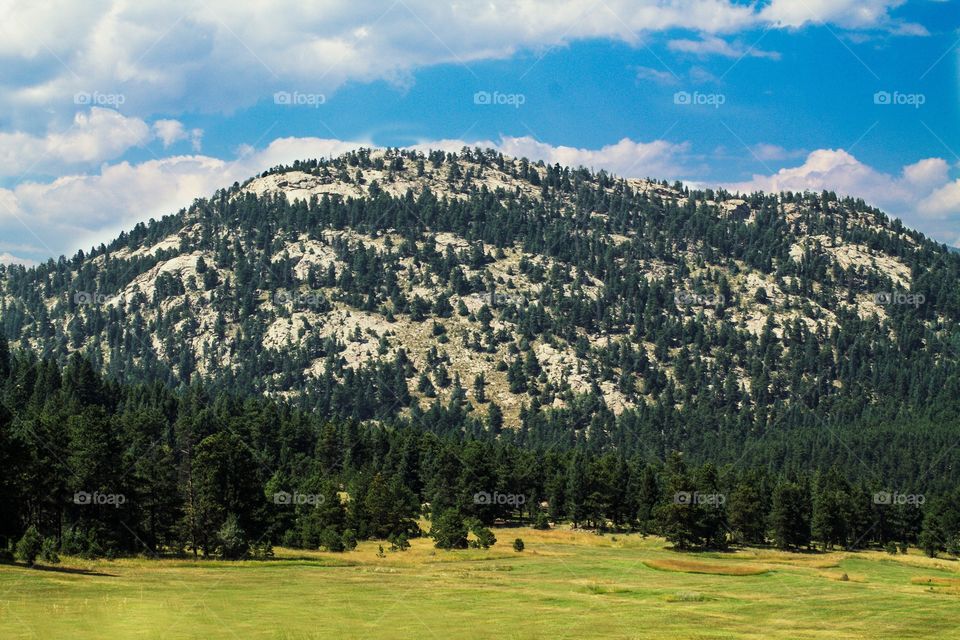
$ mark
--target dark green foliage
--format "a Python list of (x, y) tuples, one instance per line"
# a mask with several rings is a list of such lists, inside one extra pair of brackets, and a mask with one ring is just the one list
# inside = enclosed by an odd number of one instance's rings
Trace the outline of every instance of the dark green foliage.
[(239, 524), (237, 516), (231, 513), (227, 517), (224, 523), (218, 532), (218, 540), (220, 547), (220, 554), (222, 558), (233, 560), (245, 558), (249, 549), (249, 544), (245, 533)]
[[(949, 502), (960, 480), (960, 449), (953, 447), (960, 418), (958, 341), (960, 258), (859, 201), (821, 193), (750, 194), (751, 221), (723, 215), (716, 206), (730, 195), (684, 188), (682, 203), (662, 189), (641, 191), (606, 174), (507, 159), (494, 152), (467, 149), (459, 154), (396, 152), (374, 159), (366, 149), (332, 160), (299, 162), (295, 169), (361, 184), (376, 161), (449, 179), (462, 198), (442, 198), (426, 190), (394, 198), (377, 184), (365, 200), (327, 196), (304, 202), (225, 189), (179, 213), (135, 228), (110, 245), (33, 267), (0, 266), (0, 536), (19, 541), (30, 527), (71, 555), (221, 553), (223, 532), (242, 531), (253, 555), (271, 542), (311, 548), (348, 549), (358, 540), (419, 536), (415, 521), (424, 502), (442, 516), (453, 509), (484, 522), (562, 519), (579, 526), (666, 534), (678, 548), (722, 547), (729, 541), (793, 548), (921, 543), (928, 553), (947, 553), (960, 547), (960, 524)], [(265, 328), (308, 309), (324, 315), (334, 308), (382, 315), (384, 328), (398, 318), (429, 323), (435, 344), (425, 366), (387, 331), (326, 338), (309, 326), (286, 348), (264, 348)], [(859, 265), (841, 268), (824, 253), (808, 249), (800, 260), (789, 257), (802, 240), (824, 236), (904, 261), (925, 305), (887, 305), (882, 317), (864, 317), (851, 305), (858, 297), (896, 288), (888, 276)], [(506, 424), (499, 404), (475, 411), (442, 342), (450, 338), (490, 367), (472, 381), (473, 400), (487, 402), (493, 378), (505, 371), (519, 425)], [(136, 296), (124, 307), (78, 303), (75, 292), (114, 295), (167, 259), (201, 251), (195, 280), (163, 272), (152, 296)], [(545, 344), (576, 353), (575, 371), (593, 387), (583, 394), (546, 375)], [(499, 167), (544, 195), (542, 202), (521, 189), (492, 193), (471, 181), (480, 167)], [(874, 504), (875, 479), (930, 497), (923, 507)], [(329, 249), (337, 264), (308, 265), (288, 251), (288, 241), (305, 236)], [(742, 301), (767, 317), (756, 335), (726, 317)], [(349, 343), (370, 340), (379, 356), (351, 368), (342, 356)], [(680, 286), (719, 299), (716, 309), (676, 304)], [(521, 505), (477, 505), (476, 493), (525, 496)], [(726, 496), (723, 504), (677, 504), (677, 492)], [(125, 496), (122, 504), (76, 504), (74, 493)], [(324, 497), (321, 503), (274, 504), (277, 492)], [(742, 293), (744, 266), (773, 283)], [(211, 312), (213, 341), (198, 340), (200, 310)], [(634, 405), (616, 413), (604, 401), (612, 388)], [(503, 273), (486, 267), (518, 250), (524, 254)], [(172, 234), (180, 234), (180, 247), (140, 252)], [(379, 248), (355, 241), (346, 230), (386, 239)], [(439, 233), (454, 233), (466, 244), (438, 249)], [(514, 285), (517, 272), (539, 288), (534, 296)], [(817, 331), (823, 307), (837, 326)], [(784, 204), (797, 205), (793, 222), (782, 213)], [(669, 454), (684, 451), (682, 466)]]
[(433, 521), (429, 535), (434, 539), (435, 546), (440, 549), (463, 549), (468, 547), (468, 529), (461, 514), (453, 509), (448, 509), (439, 514)]
[(17, 543), (15, 549), (15, 558), (20, 561), (32, 567), (43, 549), (43, 538), (35, 526), (30, 525)]

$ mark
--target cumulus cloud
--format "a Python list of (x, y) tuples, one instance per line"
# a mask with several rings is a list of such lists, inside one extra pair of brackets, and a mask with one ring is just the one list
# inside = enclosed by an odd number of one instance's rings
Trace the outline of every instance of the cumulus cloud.
[(163, 119), (153, 122), (153, 129), (157, 137), (163, 142), (164, 149), (179, 141), (189, 139), (192, 147), (194, 151), (200, 151), (203, 131), (197, 128), (187, 130), (182, 123), (176, 120), (170, 120)]
[(903, 4), (905, 0), (802, 0), (773, 0), (759, 12), (759, 18), (777, 26), (788, 27), (801, 27), (810, 23), (818, 24), (831, 23), (845, 29), (863, 29), (882, 28), (899, 35), (927, 35), (927, 31), (920, 25), (900, 22), (890, 17), (890, 10)]
[(50, 132), (43, 136), (35, 136), (22, 132), (0, 133), (0, 175), (15, 175), (57, 166), (100, 162), (118, 157), (131, 147), (144, 144), (152, 138), (150, 129), (143, 120), (124, 116), (115, 110), (93, 107), (87, 112), (80, 112), (75, 115), (72, 125), (63, 131)]
[[(248, 178), (268, 168), (300, 159), (335, 156), (362, 146), (373, 146), (366, 140), (351, 141), (306, 137), (287, 137), (273, 140), (265, 149), (240, 148), (235, 158), (227, 160), (201, 155), (180, 155), (137, 163), (123, 162), (102, 165), (98, 173), (63, 176), (49, 182), (31, 181), (0, 191), (0, 232), (28, 229), (38, 237), (49, 253), (67, 253), (109, 240), (140, 221), (174, 212), (187, 205), (196, 197), (207, 196), (217, 189)], [(575, 166), (581, 165), (629, 176), (677, 176), (683, 173), (689, 145), (665, 141), (637, 142), (627, 139), (594, 150), (539, 142), (530, 137), (504, 137), (497, 140), (444, 140), (426, 141), (413, 148), (459, 151), (464, 146), (494, 147), (509, 155)]]
[(802, 150), (790, 150), (778, 145), (767, 143), (759, 143), (748, 148), (752, 156), (761, 161), (779, 161), (802, 156), (805, 152)]
[[(349, 150), (371, 145), (370, 141), (288, 137), (276, 139), (263, 149), (241, 148), (231, 160), (196, 154), (182, 155), (137, 163), (123, 162), (102, 165), (98, 173), (65, 176), (49, 182), (28, 182), (9, 189), (0, 189), (0, 236), (30, 228), (45, 252), (15, 251), (39, 259), (108, 241), (140, 221), (172, 213), (219, 188), (242, 181), (270, 167), (300, 159), (337, 156)], [(904, 167), (895, 176), (866, 165), (842, 149), (819, 149), (808, 154), (803, 162), (768, 175), (756, 175), (747, 181), (723, 185), (732, 191), (830, 190), (862, 198), (915, 226), (919, 224), (944, 239), (960, 215), (960, 180), (950, 180), (948, 163), (938, 158), (928, 158)], [(451, 139), (423, 141), (412, 148), (458, 151), (464, 146), (494, 147), (506, 154), (574, 166), (581, 165), (627, 177), (682, 178), (697, 173), (693, 163), (703, 160), (690, 154), (689, 144), (658, 140), (643, 142), (626, 139), (595, 149), (549, 144), (528, 137), (502, 137), (496, 140), (472, 140)], [(770, 145), (765, 151), (770, 159), (795, 153)]]
[(37, 265), (37, 262), (33, 260), (16, 256), (8, 252), (0, 252), (0, 265), (6, 265), (17, 264), (29, 267)]
[(808, 154), (804, 162), (798, 166), (783, 168), (770, 175), (755, 174), (750, 180), (723, 185), (733, 191), (748, 192), (760, 190), (771, 192), (787, 191), (813, 191), (830, 190), (840, 194), (863, 198), (867, 202), (903, 219), (910, 226), (922, 226), (939, 238), (956, 238), (955, 228), (960, 219), (960, 180), (950, 180), (948, 163), (940, 158), (928, 158), (902, 167), (898, 174), (883, 172), (860, 161), (847, 151), (840, 149), (818, 149)]
[[(228, 112), (251, 105), (278, 90), (330, 93), (348, 81), (385, 80), (396, 83), (408, 82), (413, 69), (435, 64), (464, 64), (509, 56), (520, 50), (544, 50), (582, 39), (605, 38), (635, 44), (650, 33), (682, 29), (708, 36), (701, 40), (675, 40), (675, 49), (736, 56), (743, 45), (731, 45), (717, 36), (770, 25), (797, 27), (812, 22), (828, 22), (847, 29), (870, 29), (894, 24), (888, 13), (901, 0), (775, 0), (765, 7), (727, 0), (608, 0), (596, 6), (576, 0), (492, 0), (488, 2), (445, 3), (423, 0), (390, 3), (332, 0), (322, 3), (288, 3), (281, 9), (265, 4), (212, 0), (198, 4), (185, 0), (132, 3), (116, 0), (98, 3), (32, 3), (15, 0), (5, 12), (0, 47), (0, 64), (12, 69), (29, 65), (30, 74), (10, 74), (1, 81), (0, 104), (17, 128), (29, 130), (47, 112), (70, 114), (76, 92), (122, 97), (125, 111), (142, 117), (188, 111)], [(909, 32), (911, 27), (898, 25), (899, 32)]]
[(138, 222), (172, 213), (189, 204), (196, 197), (207, 196), (217, 189), (245, 179), (272, 166), (289, 163), (297, 159), (332, 156), (359, 147), (365, 143), (313, 138), (280, 138), (261, 151), (243, 151), (231, 161), (202, 155), (179, 155), (137, 163), (124, 162), (103, 165), (98, 173), (63, 176), (49, 182), (29, 181), (8, 189), (0, 189), (0, 230), (27, 232), (38, 237), (48, 253), (67, 253), (109, 240)]
[(661, 84), (670, 85), (678, 83), (678, 78), (670, 72), (665, 70), (660, 70), (643, 66), (636, 67), (636, 76), (638, 80), (646, 80), (655, 82)]
[(116, 110), (99, 107), (76, 113), (71, 125), (60, 130), (52, 130), (41, 136), (33, 135), (20, 131), (12, 132), (0, 132), (0, 176), (16, 176), (59, 171), (84, 165), (94, 165), (118, 158), (133, 147), (142, 146), (159, 137), (166, 147), (178, 140), (190, 137), (197, 145), (203, 132), (197, 129), (187, 132), (178, 120), (157, 120), (151, 128), (143, 119), (123, 115)]
[(698, 40), (680, 39), (670, 40), (667, 47), (673, 51), (695, 54), (702, 57), (714, 55), (731, 58), (752, 57), (762, 58), (779, 59), (780, 53), (762, 50), (755, 47), (746, 47), (739, 43), (731, 43), (724, 39), (714, 36), (707, 36)]

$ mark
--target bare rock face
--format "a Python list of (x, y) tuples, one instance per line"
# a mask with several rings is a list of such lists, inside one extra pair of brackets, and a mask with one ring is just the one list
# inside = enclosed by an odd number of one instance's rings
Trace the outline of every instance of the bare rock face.
[[(476, 151), (459, 154), (402, 152), (381, 149), (273, 170), (80, 260), (26, 275), (0, 277), (0, 301), (22, 324), (22, 345), (63, 357), (76, 349), (95, 353), (104, 366), (179, 377), (236, 375), (264, 393), (293, 398), (399, 360), (414, 404), (448, 400), (456, 390), (474, 409), (483, 406), (473, 381), (485, 379), (485, 395), (500, 404), (508, 424), (515, 424), (523, 405), (568, 406), (581, 394), (597, 394), (613, 413), (656, 401), (665, 386), (685, 384), (691, 373), (677, 362), (696, 356), (703, 379), (733, 379), (746, 391), (751, 378), (743, 363), (705, 345), (704, 334), (752, 345), (762, 337), (785, 341), (802, 326), (809, 336), (827, 336), (851, 310), (862, 319), (885, 322), (890, 311), (863, 283), (895, 292), (913, 287), (910, 257), (926, 240), (849, 201), (821, 201), (819, 193), (765, 196), (766, 216), (735, 194), (693, 191), (657, 181), (628, 179)], [(703, 220), (685, 224), (705, 210), (715, 230), (702, 233)], [(363, 210), (382, 206), (384, 215), (365, 220)], [(658, 341), (648, 332), (666, 327), (671, 339)], [(511, 369), (523, 368), (524, 386)], [(757, 225), (778, 225), (773, 233)]]

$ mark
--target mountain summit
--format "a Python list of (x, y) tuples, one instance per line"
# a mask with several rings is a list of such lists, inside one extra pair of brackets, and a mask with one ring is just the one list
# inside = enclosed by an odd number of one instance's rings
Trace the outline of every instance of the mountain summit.
[(810, 424), (810, 417), (896, 415), (905, 402), (915, 406), (956, 389), (959, 257), (859, 200), (824, 193), (735, 194), (510, 158), (490, 150), (466, 149), (459, 153), (364, 149), (332, 159), (281, 166), (195, 202), (186, 210), (136, 227), (107, 246), (31, 268), (7, 267), (0, 278), (4, 331), (11, 341), (58, 360), (80, 350), (121, 381), (191, 383), (262, 393), (355, 420), (445, 420), (459, 429), (551, 425), (563, 415), (565, 437), (656, 437), (658, 449), (691, 438), (755, 437), (781, 424)]

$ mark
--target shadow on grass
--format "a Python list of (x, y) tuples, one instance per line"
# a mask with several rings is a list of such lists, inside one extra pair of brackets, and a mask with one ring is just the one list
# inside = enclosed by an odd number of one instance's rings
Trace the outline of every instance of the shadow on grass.
[(6, 562), (0, 565), (44, 572), (49, 572), (69, 574), (99, 577), (117, 577), (117, 575), (103, 572), (75, 567), (68, 567), (49, 565), (40, 565), (36, 564), (32, 566), (18, 562), (14, 563)]

